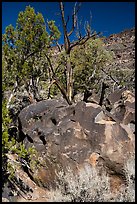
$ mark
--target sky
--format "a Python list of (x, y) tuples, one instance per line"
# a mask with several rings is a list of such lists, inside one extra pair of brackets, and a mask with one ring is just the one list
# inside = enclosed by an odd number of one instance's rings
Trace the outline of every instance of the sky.
[[(83, 36), (85, 32), (84, 27), (84, 22), (90, 20), (90, 13), (92, 17), (91, 28), (94, 30), (98, 32), (102, 32), (104, 36), (108, 36), (112, 34), (121, 32), (121, 31), (135, 27), (135, 2), (129, 1), (131, 2), (82, 2), (81, 5), (78, 15), (78, 20), (81, 20), (83, 24), (82, 29)], [(34, 8), (36, 13), (38, 12), (42, 13), (43, 16), (45, 20), (55, 20), (56, 24), (61, 32), (63, 31), (62, 28), (60, 12), (59, 7), (59, 3), (57, 2), (2, 2), (2, 33), (4, 33), (7, 25), (12, 24), (15, 28), (17, 19), (20, 11), (24, 11), (27, 5), (28, 6), (29, 5)], [(76, 2), (64, 2), (66, 17), (67, 19), (67, 16), (72, 14), (72, 9), (75, 3)], [(70, 40), (76, 40), (75, 35), (72, 35)], [(68, 29), (72, 28), (71, 27), (71, 20), (68, 24)], [(60, 43), (63, 44), (63, 36), (61, 36)]]

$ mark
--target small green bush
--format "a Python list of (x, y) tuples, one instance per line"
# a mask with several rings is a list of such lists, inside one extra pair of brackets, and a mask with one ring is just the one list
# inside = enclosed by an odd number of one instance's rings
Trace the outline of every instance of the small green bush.
[[(36, 156), (36, 151), (34, 147), (29, 147), (31, 148), (26, 149), (24, 144), (16, 142), (15, 138), (14, 138), (9, 135), (8, 130), (12, 121), (10, 118), (9, 113), (9, 112), (6, 106), (7, 104), (8, 103), (4, 100), (2, 104), (2, 180), (3, 178), (2, 183), (3, 186), (5, 181), (6, 182), (9, 178), (9, 180), (13, 178), (14, 176), (15, 170), (14, 165), (12, 165), (8, 159), (8, 154), (17, 154), (19, 158), (22, 158), (28, 162), (34, 165), (33, 157)], [(37, 159), (35, 162), (36, 163)]]

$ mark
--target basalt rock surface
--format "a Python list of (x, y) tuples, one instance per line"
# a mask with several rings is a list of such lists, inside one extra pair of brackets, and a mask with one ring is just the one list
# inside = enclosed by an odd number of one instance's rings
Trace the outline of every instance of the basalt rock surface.
[[(62, 169), (66, 170), (69, 166), (75, 171), (83, 166), (87, 162), (94, 166), (107, 169), (108, 173), (110, 173), (122, 175), (123, 165), (134, 151), (134, 132), (130, 125), (134, 120), (134, 105), (133, 94), (131, 102), (120, 96), (125, 96), (128, 91), (120, 93), (119, 101), (123, 99), (124, 112), (122, 109), (118, 109), (119, 105), (115, 107), (115, 102), (111, 101), (112, 96), (110, 96), (110, 100), (113, 104), (112, 113), (104, 109), (100, 106), (94, 103), (86, 103), (82, 101), (70, 106), (67, 105), (65, 101), (53, 100), (51, 99), (33, 104), (23, 109), (19, 115), (20, 130), (24, 136), (23, 141), (26, 147), (27, 148), (34, 145), (43, 161), (43, 166), (37, 172), (37, 176), (33, 180), (40, 180), (42, 186), (47, 187), (56, 179), (56, 173)], [(131, 116), (129, 116), (131, 112)], [(34, 175), (34, 171), (32, 175)]]
[[(111, 184), (114, 188), (116, 180), (118, 181), (119, 185), (124, 183), (124, 166), (127, 160), (134, 154), (135, 148), (135, 97), (129, 90), (122, 89), (111, 94), (107, 99), (111, 108), (110, 107), (110, 112), (96, 103), (87, 103), (83, 101), (78, 102), (70, 106), (63, 99), (61, 100), (54, 99), (44, 100), (30, 105), (22, 109), (18, 117), (19, 125), (19, 140), (22, 141), (27, 149), (32, 146), (36, 149), (38, 154), (33, 160), (37, 160), (39, 164), (32, 166), (23, 161), (25, 166), (24, 170), (21, 168), (15, 167), (16, 171), (16, 184), (15, 189), (19, 180), (24, 187), (24, 191), (14, 200), (22, 201), (29, 200), (29, 202), (34, 201), (49, 201), (47, 196), (51, 186), (53, 189), (56, 187), (57, 173), (63, 170), (66, 171), (70, 167), (76, 175), (79, 170), (84, 168), (87, 164), (94, 168), (98, 168), (100, 172), (106, 170), (111, 179)], [(19, 160), (16, 155), (8, 155), (14, 166)]]

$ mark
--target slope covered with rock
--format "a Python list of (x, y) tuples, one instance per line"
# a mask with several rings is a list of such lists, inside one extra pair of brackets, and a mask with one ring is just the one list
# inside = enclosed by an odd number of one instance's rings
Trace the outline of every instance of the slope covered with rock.
[(132, 29), (126, 30), (122, 32), (117, 34), (113, 34), (108, 37), (104, 39), (105, 46), (107, 50), (113, 51), (114, 53), (115, 54), (113, 63), (107, 66), (111, 68), (109, 69), (112, 69), (112, 77), (114, 77), (114, 79), (120, 79), (122, 83), (120, 84), (126, 86), (126, 88), (132, 91), (133, 92), (135, 92), (135, 30), (134, 28)]
[[(12, 126), (9, 130), (10, 136), (15, 136), (18, 141), (24, 144), (27, 150), (31, 147), (35, 148), (35, 153), (31, 155), (33, 157), (27, 159), (21, 158), (13, 152), (7, 155), (9, 161), (16, 171), (12, 183), (6, 184), (3, 190), (3, 196), (12, 201), (25, 201), (30, 202), (49, 201), (51, 193), (56, 192), (57, 182), (59, 182), (58, 174), (62, 171), (66, 172), (70, 168), (76, 177), (83, 170), (90, 172), (90, 169), (98, 170), (101, 177), (102, 172), (106, 172), (110, 182), (110, 197), (104, 197), (104, 201), (111, 201), (111, 196), (114, 197), (116, 190), (120, 190), (121, 184), (127, 189), (127, 176), (125, 170), (126, 163), (134, 156), (135, 150), (135, 98), (134, 93), (135, 79), (134, 75), (135, 69), (135, 30), (131, 29), (118, 34), (112, 35), (107, 38), (103, 38), (106, 49), (113, 51), (115, 55), (114, 61), (111, 64), (107, 64), (107, 69), (112, 70), (107, 77), (110, 88), (105, 96), (103, 105), (99, 105), (100, 97), (97, 93), (93, 94), (84, 102), (82, 92), (78, 99), (74, 101), (73, 105), (68, 105), (66, 101), (60, 95), (56, 98), (44, 100), (37, 102), (32, 102), (25, 92), (17, 93), (14, 99), (14, 103), (9, 105), (10, 113), (13, 119)], [(130, 180), (132, 194), (134, 191), (135, 176), (133, 171)], [(127, 196), (127, 200), (134, 199), (131, 193), (128, 198), (128, 189), (123, 196)], [(134, 169), (134, 159), (130, 165), (129, 169)], [(75, 201), (74, 197), (71, 201)], [(99, 179), (98, 183), (102, 182)], [(73, 193), (68, 191), (68, 194)], [(99, 199), (98, 196), (95, 200)]]

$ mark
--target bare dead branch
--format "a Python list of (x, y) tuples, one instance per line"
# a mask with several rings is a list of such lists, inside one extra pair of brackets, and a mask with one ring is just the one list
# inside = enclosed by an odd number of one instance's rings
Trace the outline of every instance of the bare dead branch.
[(91, 27), (88, 21), (85, 21), (84, 27), (86, 34), (86, 35), (90, 37), (91, 33)]
[[(71, 30), (68, 34), (68, 37), (72, 34), (76, 26), (77, 20), (77, 14), (80, 8), (81, 4), (80, 2), (78, 5), (78, 7), (77, 5), (77, 1), (74, 6), (74, 9), (72, 17), (72, 26)], [(76, 5), (77, 7), (77, 8), (76, 9)]]
[(58, 44), (60, 43), (56, 42), (57, 47), (58, 47), (60, 53), (62, 51), (61, 47), (62, 46)]
[(61, 63), (55, 68), (55, 72), (54, 73), (56, 74), (59, 68), (62, 63)]
[(92, 19), (92, 14), (90, 10), (90, 16), (89, 25), (91, 25)]
[(69, 16), (67, 16), (66, 27), (67, 27), (69, 20)]
[(86, 32), (88, 37), (90, 37), (91, 33), (91, 28), (88, 22), (87, 21)]
[(49, 63), (50, 68), (50, 72), (51, 70), (53, 77), (55, 75), (53, 67), (50, 59), (46, 53), (45, 55)]
[(94, 77), (96, 73), (97, 67), (95, 63), (94, 67), (95, 67), (93, 72), (91, 76), (89, 77), (88, 81), (91, 81)]
[(66, 22), (65, 21), (64, 8), (63, 2), (60, 2), (60, 8), (62, 20), (63, 25), (63, 29), (66, 36), (67, 35)]
[[(55, 82), (54, 78), (53, 81), (51, 78), (50, 83), (50, 85), (48, 87), (48, 92), (47, 96), (48, 94), (48, 100), (50, 97), (50, 91), (52, 86)], [(51, 82), (51, 80), (52, 80), (52, 81)]]
[(82, 38), (76, 41), (72, 44), (71, 43), (70, 49), (71, 49), (77, 45), (79, 45), (80, 42), (85, 39), (85, 36), (82, 36), (84, 37), (80, 37)]
[(84, 25), (84, 29), (86, 33), (86, 27), (87, 21), (85, 21)]
[(82, 45), (86, 43), (89, 39), (93, 38), (101, 33), (99, 32), (97, 33), (96, 33), (86, 37), (84, 41), (80, 40), (82, 41), (78, 44), (81, 45)]
[(72, 102), (70, 101), (68, 96), (67, 95), (66, 91), (57, 78), (54, 77), (55, 81), (55, 83), (58, 87), (64, 97), (69, 105), (72, 105)]
[(36, 50), (31, 53), (27, 55), (26, 56), (23, 60), (24, 63), (29, 57), (30, 57), (41, 51), (42, 51), (42, 50), (45, 46), (44, 44), (40, 49)]
[(80, 29), (82, 20), (79, 22), (77, 17), (77, 38), (80, 39), (82, 38), (82, 35), (80, 30), (82, 29)]
[(67, 55), (70, 51), (70, 41), (68, 37), (67, 29), (66, 24), (64, 12), (64, 7), (63, 2), (59, 2), (60, 4), (60, 8), (62, 20), (64, 35), (64, 40), (65, 48)]
[(103, 72), (108, 76), (118, 85), (120, 85), (119, 82), (114, 79), (111, 75), (112, 74), (109, 74), (103, 69), (100, 70)]
[(48, 88), (49, 89), (48, 98), (50, 95), (50, 90), (52, 85), (55, 84), (56, 84), (63, 96), (66, 100), (69, 105), (72, 105), (72, 103), (69, 99), (67, 95), (66, 91), (63, 86), (62, 84), (61, 86), (61, 84), (57, 78), (55, 77), (54, 77), (50, 84)]
[(88, 40), (100, 34), (100, 32), (93, 34), (90, 36), (84, 36), (80, 39), (71, 45), (70, 48), (71, 49), (77, 45), (81, 45), (85, 44)]
[[(49, 95), (50, 93), (50, 89), (53, 84), (55, 83), (61, 92), (63, 96), (66, 100), (69, 105), (72, 105), (72, 103), (69, 99), (67, 95), (66, 91), (63, 86), (55, 75), (55, 72), (52, 65), (50, 58), (49, 58), (47, 54), (46, 57), (49, 63), (50, 67), (49, 71), (50, 75), (51, 85), (50, 87), (49, 85)], [(51, 77), (51, 73), (52, 71), (52, 75)]]

